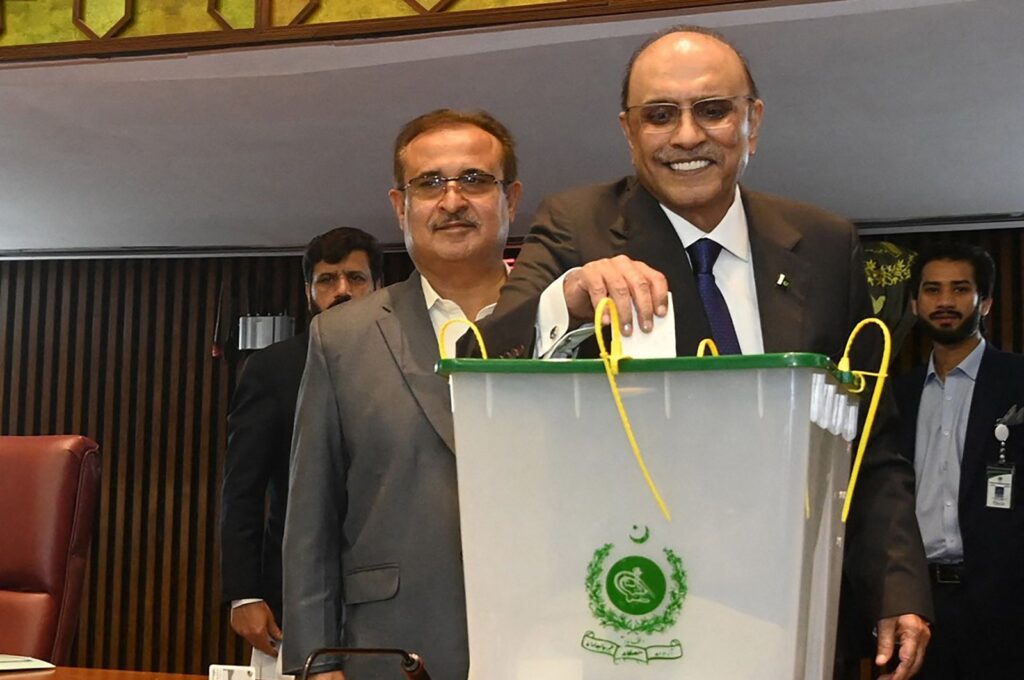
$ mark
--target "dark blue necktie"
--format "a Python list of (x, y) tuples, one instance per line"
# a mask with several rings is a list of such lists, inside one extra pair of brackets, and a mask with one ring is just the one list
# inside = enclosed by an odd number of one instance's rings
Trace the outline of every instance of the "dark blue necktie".
[(701, 238), (687, 248), (696, 276), (698, 289), (711, 327), (713, 338), (720, 354), (741, 354), (736, 333), (727, 304), (717, 284), (712, 270), (722, 248), (721, 244), (706, 238)]

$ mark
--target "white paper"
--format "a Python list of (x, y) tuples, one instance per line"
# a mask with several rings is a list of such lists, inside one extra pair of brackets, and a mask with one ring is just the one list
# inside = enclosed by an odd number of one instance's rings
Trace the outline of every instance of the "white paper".
[(250, 666), (242, 666), (215, 664), (211, 664), (209, 668), (209, 680), (254, 680), (257, 676), (254, 668)]
[(30, 657), (15, 655), (0, 654), (0, 672), (7, 671), (38, 670), (55, 668), (55, 666), (48, 662)]
[(673, 302), (671, 293), (668, 293), (668, 311), (665, 317), (654, 316), (653, 329), (647, 333), (640, 330), (636, 323), (638, 317), (635, 305), (633, 309), (634, 328), (631, 336), (622, 336), (622, 350), (624, 355), (633, 358), (671, 358), (676, 356), (676, 344)]
[(275, 656), (271, 656), (254, 648), (252, 651), (251, 663), (256, 673), (256, 680), (293, 680), (293, 676), (284, 674), (282, 670), (282, 656), (280, 643), (275, 644), (272, 642), (279, 653)]

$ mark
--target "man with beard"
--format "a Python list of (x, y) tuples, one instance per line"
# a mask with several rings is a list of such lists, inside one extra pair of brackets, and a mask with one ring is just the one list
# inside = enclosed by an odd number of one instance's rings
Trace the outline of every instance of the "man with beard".
[(928, 559), (936, 614), (929, 651), (920, 677), (929, 680), (1024, 677), (1024, 498), (1021, 493), (1020, 471), (1024, 468), (1024, 430), (1019, 413), (1024, 404), (1024, 357), (996, 350), (982, 336), (983, 319), (991, 310), (995, 270), (993, 260), (985, 250), (965, 244), (948, 243), (932, 246), (915, 261), (912, 277), (912, 307), (920, 326), (934, 344), (929, 363), (895, 382), (897, 398), (904, 420), (904, 451), (911, 457), (917, 474), (916, 510)]
[[(282, 543), (288, 483), (289, 457), (296, 400), (306, 359), (308, 335), (306, 331), (255, 353), (247, 359), (235, 390), (228, 418), (228, 442), (222, 491), (221, 514), (221, 554), (222, 598), (232, 605), (230, 620), (232, 628), (253, 646), (253, 664), (273, 667), (281, 634), (279, 624), (282, 614)], [(305, 250), (302, 265), (308, 307), (311, 318), (331, 307), (373, 292), (381, 280), (381, 250), (373, 236), (354, 228), (340, 227), (313, 238)]]
[[(854, 324), (872, 315), (858, 235), (850, 222), (818, 208), (750, 190), (738, 182), (757, 146), (765, 107), (746, 61), (723, 37), (702, 27), (684, 26), (659, 34), (639, 47), (628, 65), (622, 86), (620, 121), (636, 174), (611, 183), (578, 188), (544, 200), (492, 318), (480, 325), (490, 355), (546, 354), (569, 331), (592, 318), (595, 304), (608, 295), (617, 306), (623, 334), (650, 331), (655, 317), (665, 317), (672, 292), (677, 356), (693, 355), (702, 338), (713, 337), (721, 353), (812, 352), (839, 358)], [(892, 680), (905, 680), (919, 668), (929, 634), (925, 620), (931, 611), (925, 559), (913, 510), (913, 469), (897, 452), (893, 417), (879, 417), (865, 458), (846, 531), (843, 640), (844, 664), (859, 653), (849, 647), (877, 626), (876, 665), (898, 664)], [(877, 367), (877, 360), (858, 356), (854, 366)]]

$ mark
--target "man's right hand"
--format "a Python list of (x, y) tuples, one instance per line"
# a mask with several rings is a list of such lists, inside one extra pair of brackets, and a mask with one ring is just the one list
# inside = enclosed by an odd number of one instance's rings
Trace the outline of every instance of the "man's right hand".
[[(668, 307), (668, 286), (665, 276), (642, 262), (620, 255), (613, 258), (592, 261), (569, 273), (563, 281), (563, 289), (569, 314), (577, 322), (591, 321), (597, 304), (605, 297), (610, 297), (617, 309), (623, 335), (631, 336), (633, 327), (632, 309), (635, 304), (638, 316), (637, 323), (642, 331), (649, 332), (653, 327), (654, 316), (665, 317)], [(610, 323), (606, 314), (603, 323)]]
[(245, 604), (232, 608), (230, 618), (230, 622), (234, 631), (248, 641), (254, 648), (272, 656), (277, 656), (277, 650), (271, 643), (271, 638), (278, 643), (282, 637), (282, 632), (278, 626), (271, 610), (264, 600)]

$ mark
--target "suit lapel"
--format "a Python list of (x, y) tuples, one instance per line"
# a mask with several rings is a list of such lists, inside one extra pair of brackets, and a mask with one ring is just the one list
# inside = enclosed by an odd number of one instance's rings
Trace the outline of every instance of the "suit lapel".
[(986, 346), (978, 372), (971, 400), (971, 406), (964, 441), (963, 457), (961, 464), (960, 505), (964, 503), (963, 492), (972, 486), (964, 481), (984, 478), (984, 468), (987, 463), (986, 454), (991, 451), (995, 441), (994, 430), (996, 420), (1005, 414), (998, 412), (998, 407), (1009, 402), (1001, 396), (999, 376), (1000, 370), (998, 352), (990, 346)]
[(434, 367), (439, 358), (438, 345), (425, 303), (419, 274), (415, 272), (405, 281), (390, 288), (390, 302), (384, 302), (384, 309), (388, 314), (377, 322), (386, 343), (404, 378), (407, 385), (429, 422), (451, 451), (455, 451), (449, 389), (447, 382), (435, 373)]
[(675, 315), (677, 356), (689, 356), (695, 354), (697, 346), (701, 340), (711, 336), (711, 330), (686, 252), (677, 234), (655, 198), (634, 179), (632, 189), (623, 198), (622, 221), (611, 228), (613, 238), (622, 240), (620, 252), (665, 274), (672, 294)]
[[(759, 312), (764, 348), (766, 353), (797, 351), (804, 347), (803, 337), (804, 309), (806, 294), (811, 284), (808, 263), (794, 251), (802, 236), (766, 205), (762, 197), (752, 192), (741, 189), (748, 226)], [(784, 275), (788, 285), (778, 285), (780, 275)]]

